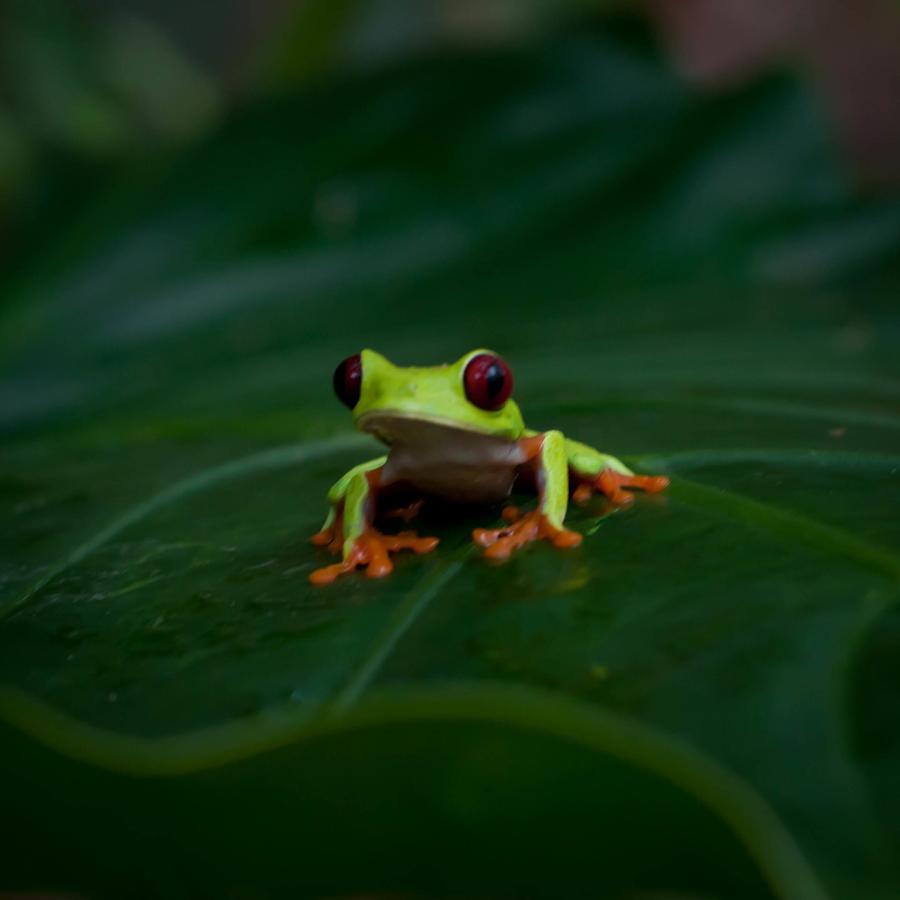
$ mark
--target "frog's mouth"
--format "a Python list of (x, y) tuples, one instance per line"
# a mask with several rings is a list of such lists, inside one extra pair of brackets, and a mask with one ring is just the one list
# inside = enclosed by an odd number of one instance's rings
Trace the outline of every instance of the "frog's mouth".
[(388, 446), (414, 451), (430, 457), (446, 457), (488, 464), (492, 462), (516, 463), (521, 453), (518, 443), (514, 440), (459, 426), (456, 422), (435, 417), (426, 417), (393, 410), (379, 410), (364, 414), (356, 422), (360, 430), (373, 435)]

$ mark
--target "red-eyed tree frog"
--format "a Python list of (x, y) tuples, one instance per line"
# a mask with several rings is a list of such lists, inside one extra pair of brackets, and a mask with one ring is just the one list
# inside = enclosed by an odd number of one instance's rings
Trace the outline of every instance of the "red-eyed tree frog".
[(338, 364), (332, 380), (337, 397), (352, 410), (355, 427), (376, 437), (390, 448), (387, 454), (355, 466), (333, 485), (327, 496), (332, 508), (312, 542), (342, 556), (341, 562), (311, 572), (312, 584), (325, 584), (363, 565), (369, 577), (384, 577), (394, 569), (389, 554), (406, 548), (420, 554), (434, 550), (439, 540), (405, 531), (395, 535), (381, 534), (374, 526), (393, 487), (402, 486), (424, 496), (432, 495), (460, 502), (499, 503), (522, 483), (535, 487), (539, 500), (537, 509), (523, 515), (511, 506), (503, 510), (503, 527), (473, 530), (473, 539), (490, 559), (503, 559), (528, 542), (544, 538), (560, 549), (579, 546), (583, 536), (563, 526), (571, 490), (574, 501), (583, 502), (598, 491), (617, 506), (632, 502), (631, 488), (657, 493), (668, 485), (668, 478), (636, 475), (618, 459), (565, 437), (559, 430), (537, 432), (526, 428), (517, 404), (511, 399), (513, 376), (504, 360), (487, 349), (472, 350), (451, 365), (428, 367), (398, 367), (374, 350), (366, 349)]

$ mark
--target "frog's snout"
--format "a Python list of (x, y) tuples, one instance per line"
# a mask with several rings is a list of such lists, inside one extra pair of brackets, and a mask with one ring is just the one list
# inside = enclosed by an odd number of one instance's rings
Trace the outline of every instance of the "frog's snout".
[(415, 401), (419, 393), (418, 385), (414, 382), (408, 382), (398, 388), (392, 390), (390, 397), (393, 402), (407, 400)]

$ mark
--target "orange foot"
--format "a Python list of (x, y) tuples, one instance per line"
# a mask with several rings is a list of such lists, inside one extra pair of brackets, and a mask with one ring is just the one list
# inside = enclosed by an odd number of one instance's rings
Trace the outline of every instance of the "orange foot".
[(620, 474), (611, 469), (605, 469), (597, 476), (583, 480), (576, 488), (572, 496), (576, 503), (583, 504), (596, 492), (602, 493), (615, 505), (624, 506), (633, 502), (634, 498), (632, 494), (622, 488), (637, 488), (648, 493), (655, 493), (663, 490), (669, 486), (669, 479), (664, 476), (645, 476), (637, 475), (629, 476)]
[(503, 518), (509, 523), (506, 527), (498, 529), (475, 529), (472, 534), (474, 542), (485, 548), (484, 555), (488, 558), (500, 560), (508, 558), (513, 551), (526, 544), (539, 539), (548, 539), (556, 548), (571, 548), (579, 545), (582, 540), (582, 535), (567, 529), (559, 529), (550, 524), (545, 515), (536, 510), (523, 515), (517, 508), (510, 506), (503, 510)]
[(388, 511), (384, 514), (386, 518), (396, 519), (400, 519), (408, 523), (418, 516), (424, 504), (425, 500), (419, 499), (405, 506), (399, 507)]
[(343, 542), (343, 520), (342, 509), (339, 509), (335, 520), (331, 525), (324, 528), (319, 532), (313, 535), (310, 539), (315, 546), (321, 546), (326, 547), (331, 553), (341, 553)]
[[(361, 566), (366, 566), (366, 575), (371, 578), (380, 578), (389, 574), (394, 569), (389, 554), (407, 548), (418, 554), (430, 552), (438, 546), (438, 538), (432, 537), (420, 538), (412, 532), (402, 532), (396, 535), (384, 535), (373, 529), (368, 529), (355, 542), (349, 555), (338, 563), (315, 570), (310, 574), (309, 579), (312, 584), (319, 585), (331, 583), (342, 574), (350, 572)], [(312, 542), (321, 546), (326, 545), (334, 552), (340, 552), (341, 547), (338, 529), (331, 528), (322, 531), (313, 537)]]

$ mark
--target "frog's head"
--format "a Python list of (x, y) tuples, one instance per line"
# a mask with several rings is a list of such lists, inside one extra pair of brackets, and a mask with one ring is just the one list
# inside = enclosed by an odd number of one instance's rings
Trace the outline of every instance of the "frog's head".
[(389, 444), (415, 434), (417, 430), (452, 429), (514, 440), (521, 437), (524, 426), (518, 406), (510, 397), (513, 379), (511, 371), (500, 357), (488, 350), (480, 349), (471, 351), (452, 364), (430, 367), (397, 367), (378, 352), (366, 348), (358, 355), (344, 360), (334, 372), (334, 387), (339, 399), (351, 408), (356, 426)]

